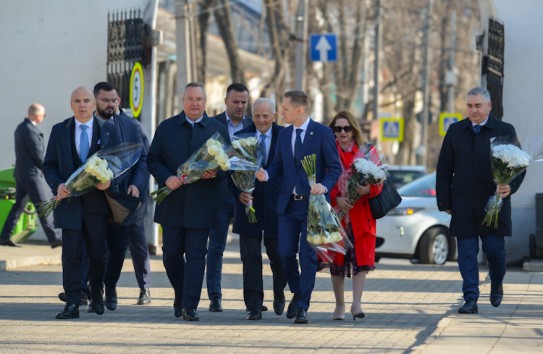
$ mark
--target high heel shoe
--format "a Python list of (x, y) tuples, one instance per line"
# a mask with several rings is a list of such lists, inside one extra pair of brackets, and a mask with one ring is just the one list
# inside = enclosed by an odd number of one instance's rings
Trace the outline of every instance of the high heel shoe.
[(342, 307), (343, 309), (342, 311), (338, 311), (338, 307), (336, 305), (336, 308), (333, 313), (333, 320), (344, 320), (345, 315), (344, 306)]
[(351, 307), (350, 311), (353, 317), (353, 321), (357, 319), (356, 318), (362, 319), (365, 318), (365, 314), (362, 310), (360, 313), (355, 314), (352, 308)]

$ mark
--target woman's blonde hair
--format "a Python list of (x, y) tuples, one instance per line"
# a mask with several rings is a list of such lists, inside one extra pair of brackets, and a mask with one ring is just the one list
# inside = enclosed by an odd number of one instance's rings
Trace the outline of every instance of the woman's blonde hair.
[(336, 114), (332, 120), (329, 125), (334, 130), (337, 119), (343, 118), (348, 120), (349, 124), (353, 127), (353, 138), (356, 143), (360, 148), (366, 145), (367, 139), (365, 135), (362, 131), (360, 125), (358, 121), (353, 114), (348, 111), (341, 111)]

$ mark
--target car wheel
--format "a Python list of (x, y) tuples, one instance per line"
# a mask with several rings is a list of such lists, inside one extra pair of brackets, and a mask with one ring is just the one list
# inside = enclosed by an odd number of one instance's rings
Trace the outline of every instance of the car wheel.
[(445, 229), (440, 227), (434, 228), (428, 230), (423, 234), (419, 243), (419, 258), (421, 263), (426, 264), (436, 264), (441, 265), (445, 263), (449, 257), (449, 238)]

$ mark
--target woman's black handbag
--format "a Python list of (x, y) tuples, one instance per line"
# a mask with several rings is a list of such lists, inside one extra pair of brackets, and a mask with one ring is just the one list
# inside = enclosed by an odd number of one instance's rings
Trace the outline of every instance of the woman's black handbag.
[(369, 199), (370, 208), (372, 214), (375, 219), (379, 219), (383, 217), (391, 210), (399, 205), (402, 200), (401, 196), (396, 189), (393, 183), (386, 179), (383, 183), (383, 188), (380, 194), (375, 197)]

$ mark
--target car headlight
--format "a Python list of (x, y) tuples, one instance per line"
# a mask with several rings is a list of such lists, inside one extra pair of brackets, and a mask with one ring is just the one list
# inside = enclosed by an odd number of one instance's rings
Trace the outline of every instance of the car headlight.
[(395, 208), (390, 211), (387, 215), (394, 216), (407, 216), (412, 215), (417, 212), (422, 210), (425, 208), (419, 207), (401, 207), (399, 208)]

